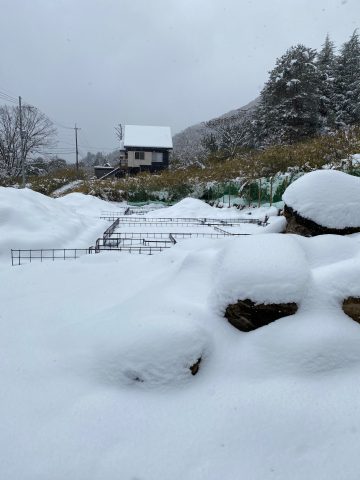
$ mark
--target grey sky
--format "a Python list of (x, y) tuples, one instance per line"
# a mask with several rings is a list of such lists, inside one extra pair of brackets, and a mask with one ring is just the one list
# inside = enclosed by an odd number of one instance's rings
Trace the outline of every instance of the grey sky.
[[(0, 68), (0, 91), (22, 96), (58, 122), (71, 127), (76, 121), (80, 127), (79, 138), (81, 152), (109, 149), (117, 145), (113, 127), (119, 122), (133, 124), (170, 125), (174, 133), (193, 124), (246, 104), (257, 96), (276, 60), (289, 46), (300, 43), (316, 48), (320, 48), (327, 32), (339, 47), (360, 24), (360, 0), (93, 0), (0, 0), (1, 21), (0, 38), (2, 49)], [(72, 147), (73, 131), (59, 128), (59, 147)]]

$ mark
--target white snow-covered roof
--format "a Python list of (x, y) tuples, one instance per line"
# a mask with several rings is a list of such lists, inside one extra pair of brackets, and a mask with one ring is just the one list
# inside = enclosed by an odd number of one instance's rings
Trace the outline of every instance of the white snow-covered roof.
[(303, 217), (311, 220), (322, 226), (330, 228), (342, 229), (348, 227), (360, 227), (360, 179), (342, 172), (333, 170), (318, 170), (304, 175), (298, 179), (287, 188), (282, 197), (285, 203)]
[(161, 148), (172, 149), (173, 147), (170, 127), (162, 126), (152, 126), (130, 125), (125, 125), (124, 142), (124, 147), (144, 147)]

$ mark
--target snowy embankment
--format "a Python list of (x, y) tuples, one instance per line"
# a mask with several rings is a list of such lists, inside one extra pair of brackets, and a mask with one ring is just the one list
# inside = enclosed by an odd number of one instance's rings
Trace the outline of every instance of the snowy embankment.
[[(240, 478), (255, 480), (359, 480), (359, 458), (360, 388), (357, 379), (360, 374), (360, 326), (342, 312), (341, 303), (348, 296), (360, 297), (360, 236), (342, 237), (332, 235), (310, 238), (288, 235), (270, 234), (216, 240), (191, 238), (158, 255), (147, 256), (110, 253), (87, 256), (75, 261), (7, 267), (0, 269), (0, 354), (1, 376), (0, 411), (0, 477), (8, 480), (71, 479), (100, 480), (142, 478), (150, 480), (232, 480)], [(262, 303), (296, 302), (299, 308), (295, 315), (285, 317), (250, 333), (243, 333), (231, 326), (223, 316), (227, 303), (246, 298)], [(67, 216), (57, 220), (66, 241)], [(34, 212), (47, 211), (38, 197), (41, 206), (33, 205)], [(190, 369), (196, 364), (200, 369), (195, 376)], [(188, 216), (181, 208), (180, 217)]]
[(200, 200), (188, 197), (180, 201), (173, 206), (149, 212), (147, 216), (154, 218), (159, 218), (163, 217), (170, 218), (210, 218), (214, 219), (231, 218), (257, 218), (262, 220), (266, 217), (276, 216), (278, 212), (277, 208), (273, 207), (251, 208), (240, 210), (232, 207), (230, 208), (215, 208)]
[(11, 248), (29, 249), (48, 248), (86, 248), (93, 244), (96, 239), (108, 227), (108, 222), (99, 219), (101, 209), (118, 210), (117, 206), (93, 197), (75, 193), (58, 199), (54, 199), (28, 189), (17, 189), (0, 187), (0, 258), (8, 260)]

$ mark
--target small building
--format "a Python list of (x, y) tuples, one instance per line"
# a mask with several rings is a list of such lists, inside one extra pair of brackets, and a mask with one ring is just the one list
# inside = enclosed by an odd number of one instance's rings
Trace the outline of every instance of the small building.
[(112, 167), (98, 166), (94, 167), (96, 178), (106, 178), (114, 176), (120, 177), (127, 173), (131, 174), (135, 174), (142, 171), (156, 172), (168, 168), (169, 162), (169, 155), (173, 148), (171, 133), (170, 127), (160, 126), (125, 125), (122, 131), (119, 164)]

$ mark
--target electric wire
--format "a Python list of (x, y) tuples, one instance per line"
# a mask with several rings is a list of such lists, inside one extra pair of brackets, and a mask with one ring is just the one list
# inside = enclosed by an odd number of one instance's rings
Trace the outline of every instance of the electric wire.
[(8, 102), (14, 103), (18, 103), (18, 100), (13, 97), (10, 96), (0, 91), (0, 99), (1, 99)]

